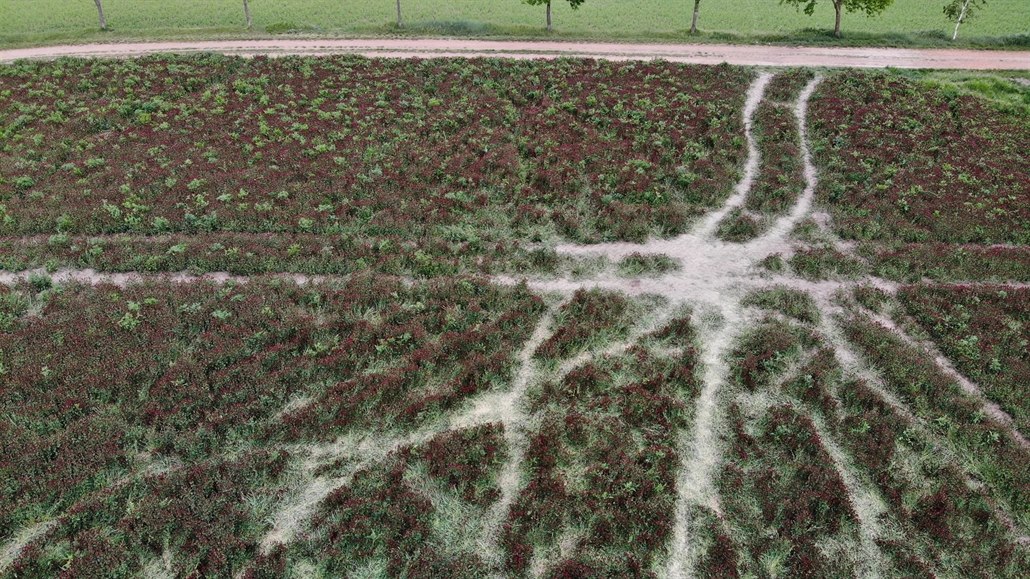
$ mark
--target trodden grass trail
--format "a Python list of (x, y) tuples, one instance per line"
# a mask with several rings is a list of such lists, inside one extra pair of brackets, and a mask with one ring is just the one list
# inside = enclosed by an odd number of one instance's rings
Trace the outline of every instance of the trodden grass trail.
[(1022, 356), (1030, 328), (1027, 204), (1026, 120), (1019, 108), (924, 86), (888, 72), (785, 70), (594, 60), (259, 58), (164, 55), (135, 60), (23, 61), (0, 69), (8, 114), (0, 212), (0, 399), (10, 419), (1, 422), (0, 575), (118, 574), (445, 576), (968, 576), (1015, 577), (1030, 564), (1026, 408), (1018, 395), (1030, 372)]

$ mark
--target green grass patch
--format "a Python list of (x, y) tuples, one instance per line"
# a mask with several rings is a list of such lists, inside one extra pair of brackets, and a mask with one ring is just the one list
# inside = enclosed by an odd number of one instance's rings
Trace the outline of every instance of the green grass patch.
[(819, 312), (811, 296), (805, 292), (785, 287), (776, 287), (753, 292), (744, 298), (742, 304), (780, 312), (790, 317), (806, 323), (816, 323), (820, 320)]
[(664, 254), (648, 254), (634, 253), (627, 256), (618, 262), (617, 269), (620, 276), (627, 277), (650, 276), (658, 276), (681, 269), (681, 264), (676, 260)]
[[(250, 3), (255, 29), (246, 32), (241, 2), (211, 2), (204, 0), (104, 0), (104, 7), (111, 32), (100, 32), (94, 3), (62, 0), (6, 0), (0, 19), (0, 44), (31, 44), (137, 38), (256, 36), (300, 29), (324, 31), (329, 34), (395, 34), (591, 38), (725, 42), (772, 42), (813, 44), (894, 45), (949, 45), (951, 27), (938, 4), (928, 6), (918, 0), (898, 0), (877, 18), (845, 13), (842, 26), (845, 39), (832, 38), (833, 10), (828, 2), (820, 3), (811, 18), (770, 0), (737, 0), (731, 3), (702, 2), (699, 26), (703, 34), (690, 36), (690, 7), (674, 0), (590, 0), (574, 11), (564, 1), (553, 4), (555, 33), (546, 34), (544, 9), (513, 0), (487, 3), (480, 0), (438, 0), (402, 1), (405, 27), (398, 30), (393, 2), (339, 2), (332, 0), (293, 0), (289, 3), (255, 0)], [(961, 27), (960, 44), (1002, 48), (1030, 46), (1030, 36), (1026, 32), (1026, 6), (1024, 0), (993, 0), (984, 11)]]

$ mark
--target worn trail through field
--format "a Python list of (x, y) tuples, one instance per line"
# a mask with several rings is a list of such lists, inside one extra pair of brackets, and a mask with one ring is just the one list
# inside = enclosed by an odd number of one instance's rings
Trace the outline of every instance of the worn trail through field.
[[(822, 317), (818, 329), (846, 373), (867, 379), (904, 418), (922, 424), (880, 381), (844, 337), (838, 321), (845, 312), (836, 298), (857, 285), (872, 285), (894, 295), (898, 285), (875, 277), (856, 281), (810, 281), (764, 270), (760, 263), (771, 255), (789, 256), (795, 250), (790, 234), (801, 221), (811, 216), (818, 177), (809, 146), (806, 120), (808, 103), (822, 79), (818, 77), (806, 84), (794, 104), (805, 187), (790, 210), (781, 215), (763, 235), (744, 243), (725, 242), (714, 236), (721, 222), (746, 201), (762, 165), (761, 152), (752, 131), (755, 112), (773, 75), (761, 72), (748, 87), (742, 123), (748, 151), (740, 182), (722, 206), (701, 218), (689, 232), (671, 239), (653, 239), (643, 243), (559, 244), (555, 250), (569, 256), (602, 256), (614, 261), (632, 254), (663, 254), (681, 263), (680, 269), (658, 277), (624, 278), (607, 272), (587, 279), (544, 279), (494, 275), (491, 280), (505, 284), (526, 283), (531, 289), (566, 299), (578, 289), (602, 288), (634, 296), (653, 295), (664, 297), (662, 309), (649, 323), (639, 324), (626, 340), (578, 356), (555, 368), (543, 369), (533, 353), (554, 331), (555, 300), (516, 356), (509, 389), (474, 397), (459, 410), (409, 434), (379, 433), (351, 434), (328, 443), (296, 445), (296, 486), (274, 512), (270, 529), (261, 544), (262, 552), (293, 540), (305, 530), (320, 503), (333, 492), (348, 485), (361, 469), (375, 466), (403, 447), (422, 444), (443, 433), (493, 423), (502, 424), (508, 453), (497, 479), (501, 497), (483, 515), (476, 547), (495, 570), (503, 568), (503, 554), (498, 542), (503, 524), (521, 491), (526, 473), (524, 463), (534, 419), (525, 409), (525, 393), (544, 378), (557, 379), (596, 356), (620, 354), (684, 304), (693, 310), (698, 337), (701, 391), (693, 405), (695, 414), (690, 428), (679, 434), (676, 503), (665, 569), (666, 577), (689, 577), (698, 558), (689, 535), (692, 510), (706, 506), (718, 512), (717, 480), (723, 462), (724, 396), (732, 372), (727, 358), (740, 335), (755, 321), (755, 311), (742, 305), (743, 298), (752, 290), (777, 285), (811, 294)], [(55, 271), (0, 272), (0, 284), (13, 285), (46, 274), (56, 283), (131, 285), (150, 281), (184, 283), (246, 283), (254, 279), (273, 277), (291, 280), (299, 284), (340, 282), (348, 276), (316, 276), (284, 273), (250, 277), (218, 273), (195, 275), (183, 274), (102, 273), (91, 270), (64, 269)], [(876, 576), (883, 557), (875, 540), (880, 536), (879, 517), (883, 508), (875, 492), (862, 484), (844, 450), (827, 437), (829, 429), (820, 421), (816, 426), (828, 441), (826, 448), (858, 509), (863, 553), (868, 559), (865, 574)], [(1026, 448), (1027, 442), (1005, 413), (931, 345), (908, 336), (889, 319), (872, 317), (903, 340), (931, 356), (940, 369), (983, 406), (986, 414), (1006, 428)], [(45, 527), (28, 528), (0, 551), (0, 570)], [(297, 410), (311, 400), (292, 400), (287, 410)], [(346, 464), (329, 474), (318, 474), (326, 465)], [(1012, 523), (1004, 509), (996, 509), (1000, 519)], [(950, 446), (931, 433), (932, 439), (950, 451)], [(852, 249), (838, 242), (837, 249), (850, 254)], [(570, 535), (562, 544), (575, 545), (575, 537)], [(1024, 283), (1011, 283), (1005, 287), (1030, 287)]]
[(999, 423), (1005, 426), (1009, 433), (1022, 447), (1030, 449), (1030, 442), (1016, 429), (1012, 417), (1007, 413), (996, 403), (986, 398), (981, 388), (970, 379), (959, 372), (952, 363), (932, 342), (915, 338), (911, 336), (892, 319), (881, 314), (866, 312), (867, 316), (874, 322), (889, 330), (896, 335), (908, 346), (930, 357), (940, 371), (960, 387), (966, 394), (980, 402), (986, 414)]
[(681, 269), (661, 277), (646, 279), (625, 279), (612, 276), (579, 281), (559, 280), (526, 280), (532, 288), (544, 291), (572, 291), (579, 288), (598, 287), (634, 294), (658, 294), (675, 303), (694, 303), (706, 310), (713, 321), (699, 327), (703, 387), (697, 402), (692, 432), (683, 434), (679, 450), (683, 462), (679, 474), (672, 540), (669, 548), (667, 573), (669, 577), (688, 576), (694, 558), (688, 533), (690, 508), (718, 502), (714, 482), (721, 460), (719, 434), (721, 419), (720, 388), (729, 377), (729, 368), (726, 358), (736, 338), (746, 325), (748, 317), (741, 305), (744, 294), (754, 286), (769, 283), (758, 270), (759, 262), (774, 253), (790, 253), (789, 233), (809, 211), (817, 180), (808, 150), (805, 120), (808, 101), (821, 80), (817, 78), (809, 82), (798, 97), (794, 111), (798, 124), (805, 165), (806, 187), (793, 208), (762, 236), (747, 243), (727, 243), (713, 237), (720, 222), (747, 199), (761, 165), (761, 154), (753, 133), (753, 116), (773, 75), (760, 73), (749, 88), (745, 104), (743, 125), (747, 146), (747, 158), (741, 180), (721, 208), (707, 215), (688, 233), (669, 240), (655, 239), (642, 244), (610, 243), (591, 245), (558, 245), (556, 251), (570, 255), (602, 255), (614, 261), (634, 253), (666, 255), (680, 262)]
[[(964, 453), (945, 438), (934, 433), (925, 420), (917, 416), (898, 396), (885, 386), (876, 369), (866, 362), (856, 349), (845, 338), (840, 322), (848, 315), (842, 306), (834, 302), (830, 297), (816, 295), (815, 300), (822, 315), (819, 327), (820, 333), (832, 348), (839, 363), (846, 375), (862, 381), (879, 396), (895, 415), (896, 419), (911, 428), (932, 445), (935, 452), (940, 454), (948, 462), (962, 468), (964, 484), (971, 490), (975, 491), (983, 487), (978, 475), (969, 473), (965, 468)], [(993, 499), (989, 499), (994, 514), (1005, 525), (1021, 544), (1030, 544), (1030, 536), (1016, 525), (1011, 514)]]
[[(770, 78), (761, 74), (751, 85), (745, 107), (744, 128), (749, 150), (744, 175), (734, 192), (721, 208), (702, 218), (692, 231), (670, 240), (655, 239), (644, 243), (606, 243), (591, 245), (557, 245), (556, 251), (569, 255), (603, 255), (614, 262), (631, 254), (664, 254), (679, 261), (682, 269), (657, 278), (627, 279), (609, 275), (584, 280), (526, 279), (530, 287), (542, 291), (570, 292), (583, 288), (597, 287), (635, 295), (658, 294), (673, 302), (694, 303), (720, 321), (698, 327), (703, 367), (703, 389), (696, 405), (693, 431), (683, 435), (679, 453), (683, 462), (678, 480), (677, 501), (666, 572), (667, 577), (691, 577), (698, 554), (691, 552), (689, 517), (692, 507), (719, 505), (714, 483), (723, 457), (719, 437), (721, 422), (719, 391), (729, 377), (727, 356), (734, 342), (752, 319), (741, 305), (742, 296), (754, 289), (775, 285), (803, 291), (813, 297), (823, 320), (822, 332), (845, 369), (865, 368), (859, 356), (847, 343), (833, 321), (843, 310), (834, 301), (839, 294), (859, 285), (872, 285), (894, 295), (899, 287), (895, 283), (871, 277), (859, 282), (824, 281), (816, 282), (762, 271), (758, 263), (772, 254), (790, 255), (794, 248), (789, 235), (800, 221), (811, 215), (818, 176), (811, 155), (806, 124), (808, 102), (821, 80), (817, 77), (805, 86), (793, 107), (799, 135), (805, 188), (789, 211), (759, 238), (743, 243), (726, 243), (713, 236), (721, 221), (745, 201), (762, 163), (752, 132), (752, 117)], [(848, 467), (848, 460), (840, 448), (831, 444), (826, 448), (843, 478), (859, 514), (862, 548), (867, 560), (862, 574), (876, 577), (883, 557), (876, 542), (882, 506), (874, 492), (860, 485)], [(936, 352), (934, 358), (943, 371), (983, 404), (987, 413), (1003, 424), (1022, 445), (1026, 441), (1011, 425), (1012, 421), (993, 403), (982, 397), (978, 388), (954, 369), (943, 355)], [(849, 254), (854, 252), (830, 235), (839, 251)], [(995, 509), (1000, 520), (1012, 522), (1004, 510)], [(509, 284), (517, 280), (504, 277), (498, 280)], [(865, 374), (866, 379), (878, 380), (874, 375)], [(891, 396), (893, 404), (904, 406)]]
[(537, 362), (533, 358), (535, 351), (550, 336), (553, 317), (553, 309), (539, 321), (533, 333), (518, 356), (518, 367), (510, 390), (502, 396), (502, 400), (486, 400), (487, 404), (473, 405), (473, 415), (487, 415), (499, 417), (505, 426), (504, 434), (508, 449), (507, 458), (502, 467), (498, 481), (500, 496), (490, 508), (483, 522), (480, 534), (479, 545), (488, 561), (499, 569), (503, 562), (503, 555), (498, 543), (501, 526), (522, 487), (522, 475), (524, 460), (528, 445), (525, 410), (522, 405), (524, 394), (538, 374)]
[(34, 540), (44, 534), (57, 524), (57, 520), (48, 520), (30, 526), (24, 529), (8, 542), (0, 547), (0, 574), (5, 573), (10, 565), (16, 560), (18, 556), (25, 547)]

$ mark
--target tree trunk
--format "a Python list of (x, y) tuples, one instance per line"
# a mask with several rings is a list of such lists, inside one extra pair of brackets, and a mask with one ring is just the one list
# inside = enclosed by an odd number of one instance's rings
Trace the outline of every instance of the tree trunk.
[(546, 4), (546, 18), (547, 28), (546, 28), (548, 32), (552, 31), (552, 21), (551, 4), (551, 0), (548, 0)]
[(962, 8), (956, 22), (956, 25), (953, 34), (952, 41), (956, 41), (959, 30), (959, 28), (964, 19), (966, 15), (970, 0), (965, 0), (962, 6)]
[(697, 25), (699, 14), (699, 6), (702, 0), (694, 0), (694, 6), (691, 25), (690, 34), (697, 34)]
[(246, 22), (246, 26), (247, 30), (252, 29), (252, 18), (251, 13), (249, 9), (249, 5), (248, 0), (243, 0), (243, 7), (245, 15)]
[(401, 0), (396, 0), (397, 25), (398, 28), (403, 28), (404, 25), (403, 20), (401, 6)]
[(835, 22), (834, 37), (839, 38), (841, 37), (841, 16), (843, 5), (843, 0), (837, 0), (834, 2), (835, 12)]
[(101, 30), (106, 30), (108, 28), (102, 5), (102, 0), (94, 0), (98, 11), (99, 25)]

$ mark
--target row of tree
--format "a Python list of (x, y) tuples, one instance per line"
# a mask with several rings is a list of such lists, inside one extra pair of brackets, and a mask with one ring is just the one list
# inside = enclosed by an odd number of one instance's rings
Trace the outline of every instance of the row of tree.
[[(879, 14), (892, 4), (894, 0), (825, 0), (833, 5), (835, 13), (834, 35), (839, 38), (841, 34), (841, 18), (843, 12), (862, 12), (870, 16)], [(945, 0), (944, 13), (955, 25), (952, 40), (957, 39), (960, 25), (987, 4), (987, 0)], [(779, 0), (780, 4), (793, 6), (811, 16), (821, 0)], [(552, 0), (521, 0), (527, 4), (537, 6), (542, 5), (546, 6), (546, 29), (552, 31)], [(696, 35), (702, 0), (693, 0), (693, 10), (690, 33)], [(98, 12), (100, 28), (104, 31), (108, 29), (101, 0), (94, 0)], [(253, 23), (248, 0), (242, 0), (247, 30), (251, 29)], [(404, 27), (401, 0), (396, 0), (396, 9), (397, 27)], [(579, 8), (586, 0), (566, 0), (573, 10)]]
[[(843, 12), (862, 12), (870, 16), (881, 13), (892, 4), (894, 0), (828, 0), (834, 7), (835, 15), (834, 36), (839, 38), (841, 34), (841, 18)], [(956, 23), (952, 39), (956, 41), (960, 25), (976, 11), (986, 5), (987, 0), (946, 0), (943, 13), (952, 21)], [(779, 0), (781, 4), (791, 5), (811, 16), (820, 0)], [(694, 0), (694, 23), (691, 29), (691, 33), (696, 33), (696, 21), (701, 0)]]

